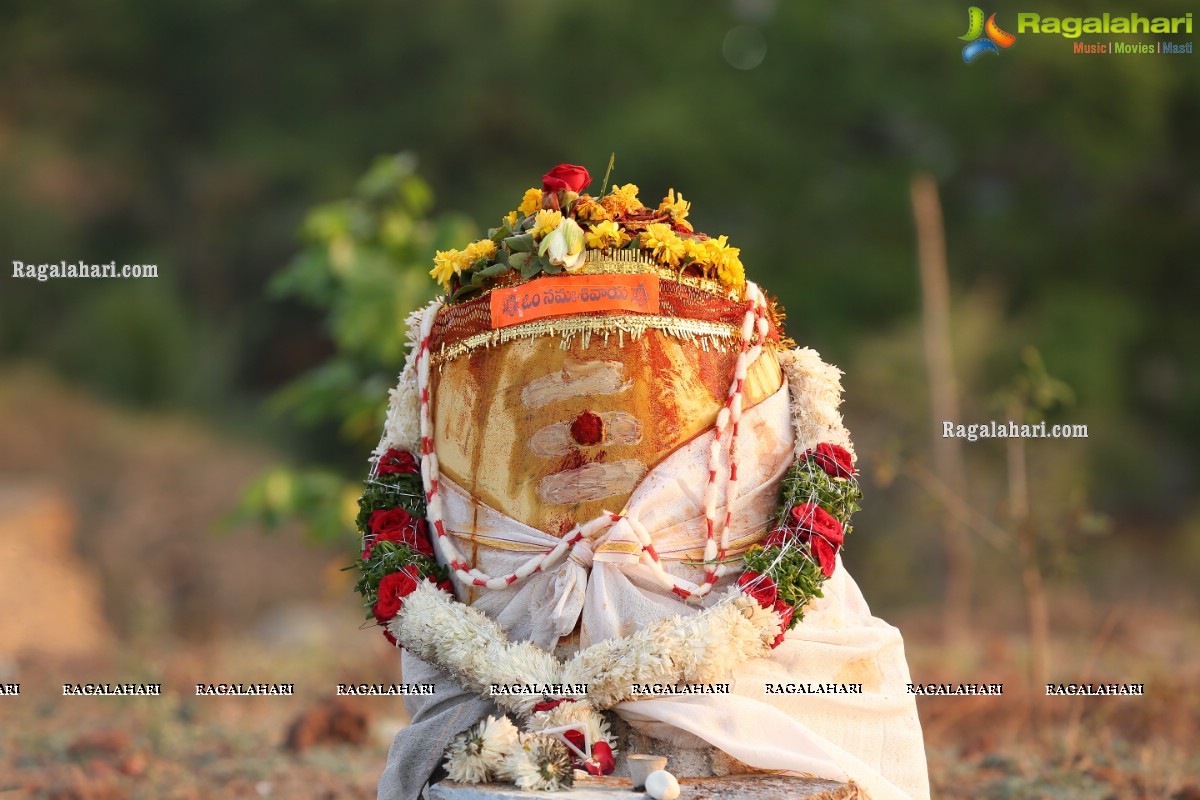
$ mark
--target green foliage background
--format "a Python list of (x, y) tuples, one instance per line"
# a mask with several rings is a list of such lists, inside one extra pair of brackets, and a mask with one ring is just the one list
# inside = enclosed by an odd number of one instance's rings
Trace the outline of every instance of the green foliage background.
[[(1200, 401), (1197, 245), (1200, 231), (1200, 57), (1073, 56), (1065, 38), (1025, 35), (1000, 56), (962, 63), (965, 4), (828, 4), (741, 0), (728, 3), (372, 2), (38, 3), (12, 0), (0, 30), (0, 239), (7, 260), (156, 262), (161, 278), (137, 283), (0, 282), (0, 356), (39, 361), (124, 403), (185, 408), (289, 447), (297, 463), (321, 465), (325, 489), (276, 483), (275, 495), (311, 498), (306, 510), (338, 528), (324, 498), (363, 471), (386, 389), (400, 364), (403, 316), (434, 289), (422, 276), (433, 250), (491, 226), (549, 166), (566, 161), (587, 165), (598, 178), (615, 150), (615, 181), (637, 183), (649, 200), (674, 187), (691, 199), (698, 229), (729, 234), (754, 278), (778, 294), (789, 313), (789, 334), (847, 370), (848, 420), (864, 456), (866, 509), (857, 519), (879, 591), (920, 601), (935, 591), (912, 587), (911, 569), (937, 580), (937, 504), (905, 478), (925, 458), (931, 434), (918, 331), (920, 309), (908, 185), (914, 171), (936, 176), (945, 210), (964, 421), (1003, 416), (996, 400), (1020, 367), (1022, 347), (1034, 345), (1050, 373), (1073, 389), (1076, 402), (1061, 420), (1090, 425), (1089, 440), (1038, 447), (1035, 503), (1070, 555), (1070, 537), (1102, 530), (1096, 509), (1110, 519), (1108, 548), (1131, 540), (1184, 576), (1195, 570)], [(1002, 502), (1002, 447), (968, 446), (974, 502), (989, 515)], [(1080, 15), (1115, 10), (1106, 3), (1039, 4), (1040, 14)], [(747, 71), (730, 66), (753, 49), (756, 35), (767, 48), (761, 64)], [(1138, 12), (1167, 15), (1193, 10), (1183, 0), (1163, 0)], [(1016, 9), (1000, 8), (998, 20), (1014, 29)], [(1088, 570), (1099, 590), (1112, 578)]]

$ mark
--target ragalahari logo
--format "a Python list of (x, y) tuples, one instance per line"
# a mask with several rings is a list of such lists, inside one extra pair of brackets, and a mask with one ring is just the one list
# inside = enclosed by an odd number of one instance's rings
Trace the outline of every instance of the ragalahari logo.
[(963, 48), (963, 58), (967, 64), (983, 53), (990, 52), (998, 54), (1000, 49), (1008, 49), (1015, 41), (1015, 36), (1002, 30), (996, 23), (994, 12), (984, 22), (984, 13), (981, 8), (972, 6), (968, 11), (968, 31), (960, 39), (969, 43)]

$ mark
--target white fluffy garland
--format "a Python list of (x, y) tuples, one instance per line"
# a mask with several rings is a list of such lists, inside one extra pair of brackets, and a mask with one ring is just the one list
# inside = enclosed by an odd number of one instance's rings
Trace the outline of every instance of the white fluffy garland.
[[(747, 659), (766, 656), (780, 628), (781, 618), (736, 588), (710, 608), (685, 617), (674, 616), (644, 628), (623, 639), (605, 640), (582, 650), (565, 663), (530, 642), (510, 642), (501, 625), (474, 608), (459, 602), (427, 581), (406, 597), (399, 613), (388, 624), (388, 630), (416, 657), (436, 665), (454, 677), (463, 686), (487, 697), (492, 684), (585, 684), (589, 687), (583, 701), (601, 711), (633, 697), (632, 685), (649, 683), (678, 684), (717, 681)], [(525, 717), (532, 716), (539, 697), (517, 694), (492, 696), (497, 705)], [(554, 710), (541, 719), (552, 725), (570, 713)]]
[(417, 374), (416, 365), (420, 332), (424, 307), (411, 313), (406, 320), (407, 355), (396, 386), (389, 391), (389, 403), (382, 438), (372, 455), (376, 460), (391, 448), (417, 453), (420, 443), (420, 406), (417, 385)]
[[(523, 694), (490, 695), (495, 704), (527, 719), (528, 731), (558, 734), (571, 727), (582, 732), (588, 756), (596, 742), (616, 744), (600, 712), (633, 697), (634, 684), (678, 684), (716, 682), (745, 660), (766, 656), (781, 627), (781, 618), (736, 588), (710, 608), (688, 617), (674, 616), (644, 628), (623, 639), (602, 641), (580, 652), (564, 663), (529, 642), (510, 642), (500, 625), (479, 611), (456, 600), (424, 580), (405, 599), (399, 612), (386, 627), (416, 657), (440, 667), (464, 687), (487, 697), (492, 684), (587, 684), (586, 694), (548, 710), (534, 711), (540, 697)], [(449, 753), (455, 773), (464, 779), (489, 773), (478, 756), (459, 747)]]
[(841, 380), (842, 370), (823, 361), (817, 351), (810, 348), (797, 348), (793, 350), (781, 350), (777, 356), (789, 386), (795, 430), (795, 451), (797, 459), (807, 450), (823, 442), (842, 446), (854, 456), (853, 446), (839, 410), (842, 392)]

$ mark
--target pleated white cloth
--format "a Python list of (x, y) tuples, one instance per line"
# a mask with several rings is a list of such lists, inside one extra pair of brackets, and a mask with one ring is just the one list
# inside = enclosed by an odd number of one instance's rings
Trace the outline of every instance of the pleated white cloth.
[[(731, 694), (653, 698), (621, 703), (613, 711), (645, 734), (688, 748), (706, 743), (753, 767), (858, 783), (876, 800), (928, 799), (927, 765), (914, 697), (906, 692), (909, 675), (899, 631), (872, 615), (861, 593), (840, 562), (834, 576), (824, 584), (824, 596), (810, 604), (803, 619), (771, 656), (744, 664), (729, 678)], [(624, 635), (664, 617), (697, 613), (697, 608), (661, 586), (649, 567), (629, 556), (629, 543), (637, 541), (626, 519), (619, 521), (593, 541), (582, 540), (564, 563), (503, 591), (484, 591), (472, 604), (501, 624), (513, 640), (530, 640), (549, 651), (580, 622), (580, 647)], [(699, 582), (703, 569), (685, 562), (702, 560), (706, 528), (702, 495), (707, 479), (712, 430), (673, 452), (646, 475), (622, 511), (645, 526), (668, 573)], [(778, 503), (778, 484), (795, 457), (790, 393), (786, 383), (774, 395), (744, 412), (736, 453), (740, 485), (745, 491), (735, 499), (727, 544), (735, 555), (766, 534), (765, 524)], [(478, 551), (477, 568), (493, 575), (505, 574), (559, 541), (471, 499), (464, 490), (442, 474), (445, 525), (465, 552)], [(768, 686), (811, 684), (862, 684), (861, 694), (768, 694)], [(435, 681), (438, 670), (404, 653), (403, 670), (407, 682)], [(415, 719), (434, 698), (405, 698)], [(724, 519), (727, 499), (720, 489), (716, 519)], [(723, 578), (708, 600), (736, 577)]]

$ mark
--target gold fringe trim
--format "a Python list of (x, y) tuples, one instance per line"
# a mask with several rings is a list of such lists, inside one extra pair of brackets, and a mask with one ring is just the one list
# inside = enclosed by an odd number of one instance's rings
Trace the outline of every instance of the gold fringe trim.
[(741, 342), (741, 329), (728, 324), (670, 316), (627, 314), (599, 316), (573, 316), (558, 318), (548, 318), (479, 333), (449, 345), (443, 345), (439, 352), (432, 354), (432, 364), (440, 365), (481, 348), (504, 344), (516, 340), (558, 335), (561, 339), (560, 346), (566, 350), (578, 336), (583, 347), (588, 347), (593, 334), (602, 336), (605, 345), (614, 334), (623, 347), (625, 336), (637, 341), (647, 330), (657, 330), (682, 340), (688, 341), (704, 350), (728, 351), (735, 342)]
[(744, 300), (744, 287), (740, 289), (725, 286), (718, 281), (697, 276), (681, 274), (676, 270), (662, 266), (642, 251), (620, 250), (588, 250), (585, 265), (573, 274), (577, 275), (610, 274), (655, 274), (662, 280), (667, 280), (692, 287), (713, 295), (736, 301)]

